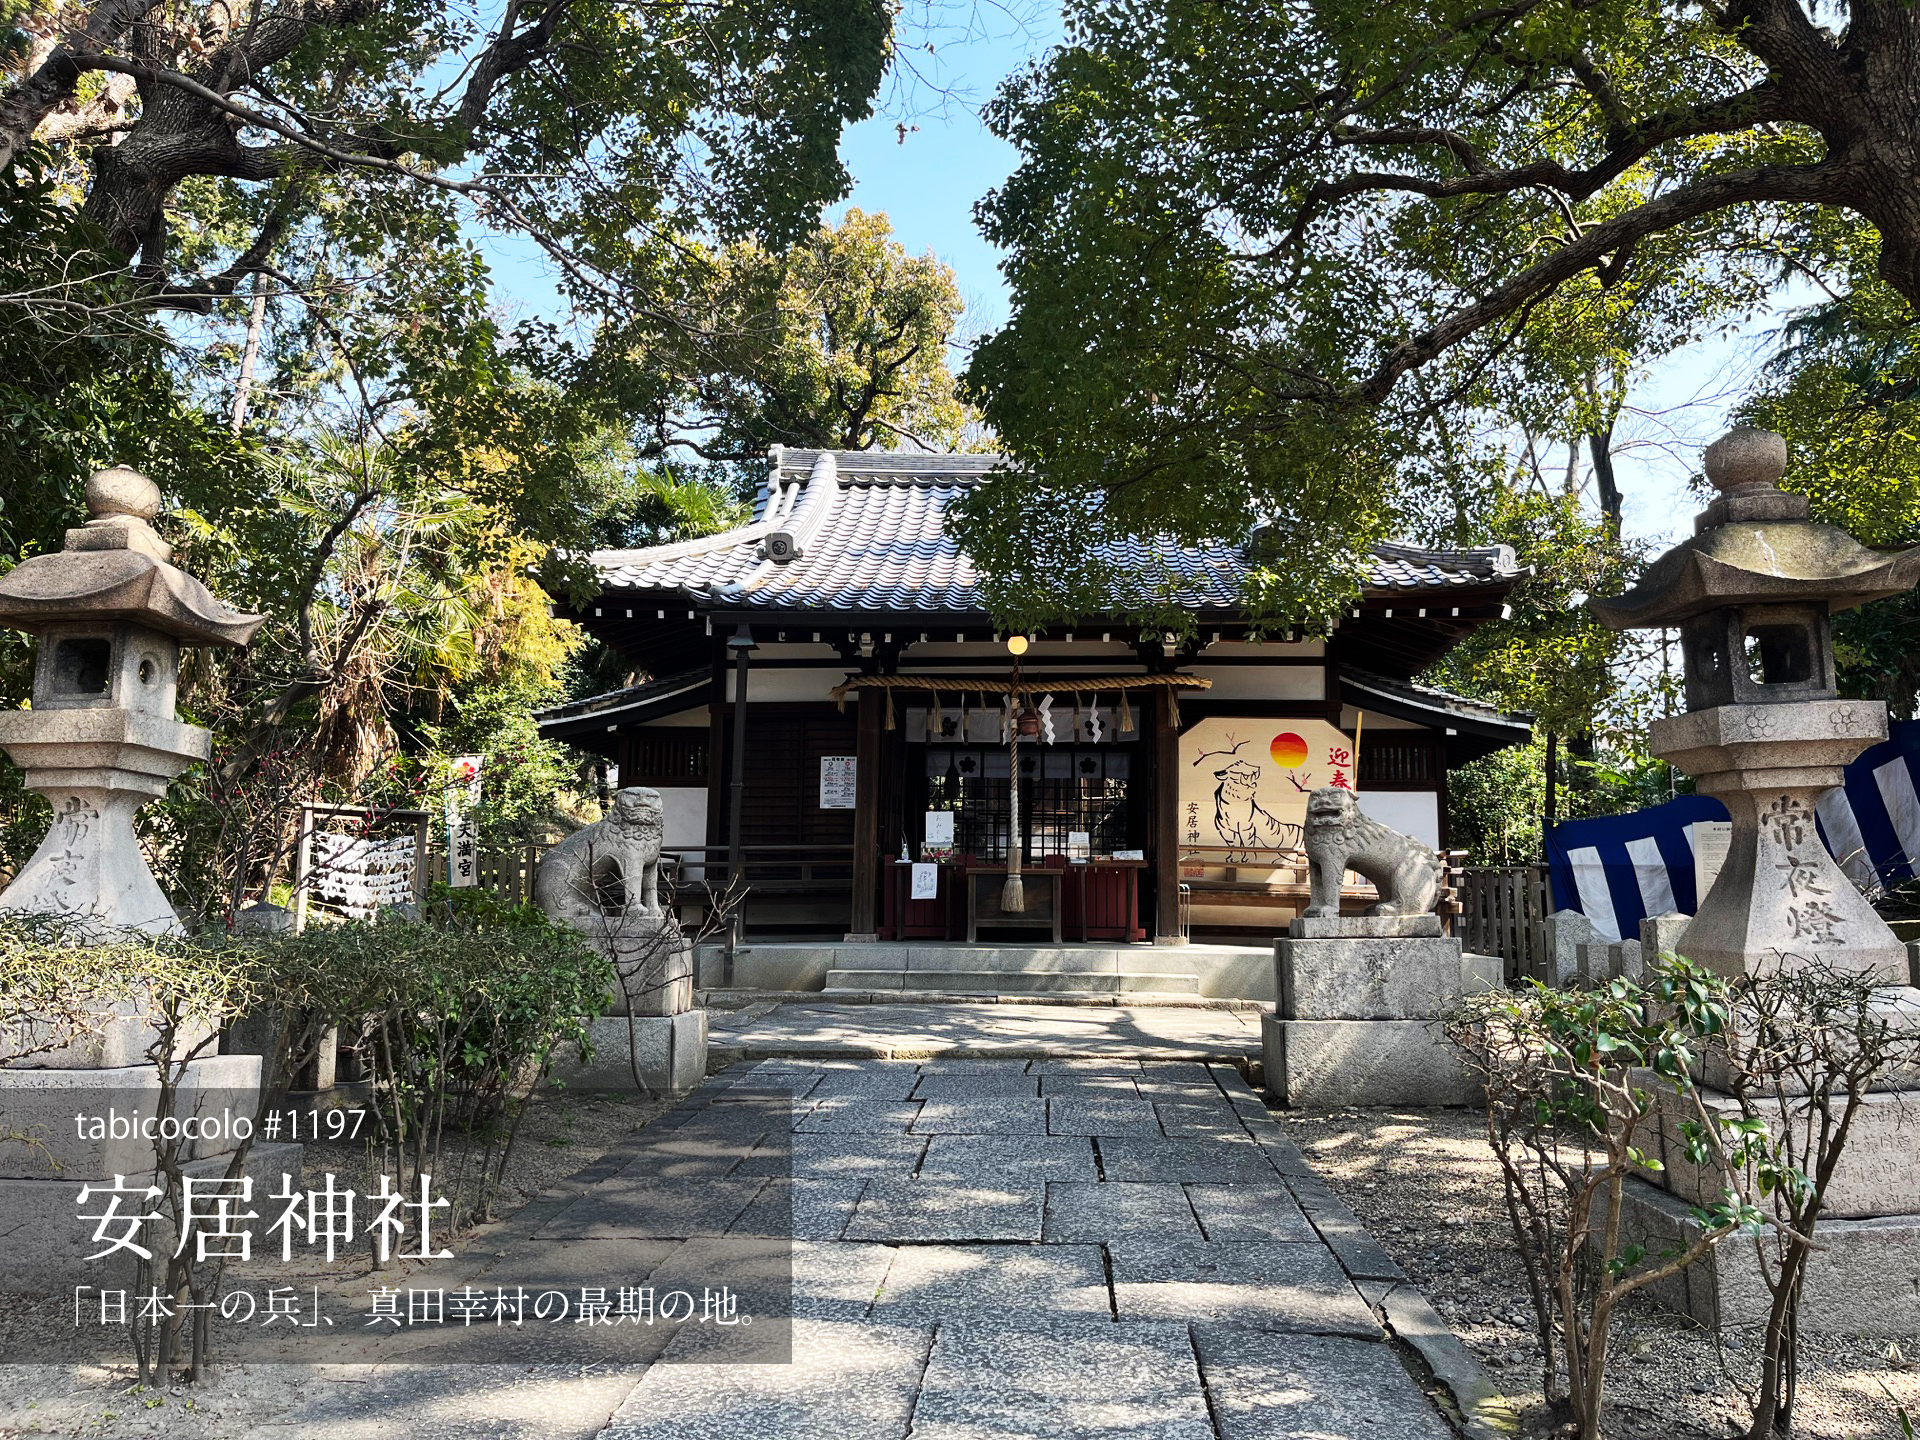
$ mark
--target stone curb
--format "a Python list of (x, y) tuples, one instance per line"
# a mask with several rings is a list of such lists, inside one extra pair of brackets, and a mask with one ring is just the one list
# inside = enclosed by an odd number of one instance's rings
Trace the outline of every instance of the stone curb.
[(1264, 1150), (1314, 1228), (1371, 1307), (1379, 1313), (1390, 1335), (1415, 1353), (1451, 1402), (1465, 1440), (1508, 1440), (1519, 1433), (1519, 1416), (1484, 1368), (1368, 1230), (1316, 1172), (1289, 1136), (1262, 1133), (1265, 1108), (1236, 1101), (1235, 1107), (1248, 1131)]
[(1519, 1415), (1465, 1344), (1455, 1335), (1423, 1295), (1406, 1282), (1389, 1285), (1375, 1302), (1393, 1336), (1413, 1348), (1458, 1409), (1462, 1433), (1469, 1440), (1505, 1440), (1519, 1433)]

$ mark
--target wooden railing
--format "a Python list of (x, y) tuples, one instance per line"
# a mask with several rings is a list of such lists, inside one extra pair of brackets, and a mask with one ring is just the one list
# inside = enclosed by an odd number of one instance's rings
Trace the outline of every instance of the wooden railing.
[(1499, 956), (1504, 960), (1508, 981), (1545, 975), (1549, 966), (1545, 921), (1552, 909), (1545, 866), (1469, 867), (1458, 869), (1451, 878), (1459, 910), (1454, 929), (1467, 951)]
[[(751, 845), (742, 848), (743, 881), (749, 892), (791, 894), (851, 888), (854, 847), (850, 844), (830, 845)], [(732, 852), (728, 845), (676, 846), (663, 850), (663, 865), (669, 866), (669, 880), (679, 888), (720, 890), (726, 887), (731, 872)]]

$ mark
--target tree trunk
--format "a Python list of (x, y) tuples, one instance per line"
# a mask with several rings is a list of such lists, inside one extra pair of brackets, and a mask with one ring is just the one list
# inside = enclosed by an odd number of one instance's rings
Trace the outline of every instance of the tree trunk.
[(1622, 499), (1611, 455), (1611, 440), (1613, 427), (1610, 422), (1603, 430), (1592, 433), (1587, 437), (1596, 480), (1602, 514), (1612, 539), (1617, 547), (1622, 531)]
[(253, 379), (264, 321), (267, 296), (267, 283), (263, 276), (255, 275), (249, 323), (230, 417), (230, 430), (237, 435), (243, 431), (248, 412)]
[(1542, 839), (1544, 848), (1545, 833), (1557, 820), (1558, 798), (1557, 789), (1558, 752), (1559, 738), (1557, 734), (1550, 731), (1546, 738), (1544, 770), (1545, 774), (1545, 793), (1543, 810)]

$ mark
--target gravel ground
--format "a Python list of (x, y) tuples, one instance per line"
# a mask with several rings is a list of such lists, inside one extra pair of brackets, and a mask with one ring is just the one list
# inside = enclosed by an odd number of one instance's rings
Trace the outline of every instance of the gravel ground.
[[(152, 1437), (156, 1440), (243, 1440), (307, 1400), (349, 1387), (378, 1386), (403, 1367), (356, 1364), (230, 1364), (208, 1383), (155, 1390), (135, 1390), (131, 1363), (123, 1367), (38, 1363), (0, 1363), (0, 1440), (36, 1440), (40, 1437)], [(533, 1102), (525, 1117), (496, 1207), (497, 1220), (459, 1237), (464, 1246), (481, 1249), (497, 1224), (545, 1188), (579, 1171), (671, 1104), (627, 1095), (550, 1093)], [(18, 1358), (44, 1351), (43, 1338), (72, 1332), (67, 1301), (0, 1294), (0, 1354)], [(306, 1146), (303, 1174), (315, 1177), (328, 1170), (365, 1193), (367, 1161), (364, 1145), (320, 1144)], [(498, 1433), (501, 1420), (512, 1419), (513, 1402), (501, 1396), (476, 1396), (478, 1433)], [(361, 1262), (351, 1270), (335, 1270), (324, 1289), (361, 1296), (370, 1266)], [(459, 1166), (459, 1142), (450, 1138), (441, 1160), (450, 1174)], [(550, 1413), (559, 1397), (528, 1391)]]
[[(1544, 1404), (1531, 1307), (1505, 1210), (1500, 1175), (1476, 1111), (1431, 1110), (1276, 1113), (1314, 1164), (1483, 1362), (1521, 1411), (1526, 1435), (1554, 1433)], [(1609, 1440), (1721, 1440), (1744, 1433), (1748, 1410), (1740, 1389), (1757, 1353), (1758, 1331), (1730, 1335), (1724, 1368), (1710, 1334), (1688, 1321), (1630, 1300), (1613, 1327), (1614, 1362), (1609, 1367)], [(1896, 1402), (1920, 1419), (1920, 1336), (1891, 1342), (1810, 1335), (1803, 1340), (1803, 1369), (1798, 1409), (1801, 1436), (1818, 1440), (1902, 1440)]]

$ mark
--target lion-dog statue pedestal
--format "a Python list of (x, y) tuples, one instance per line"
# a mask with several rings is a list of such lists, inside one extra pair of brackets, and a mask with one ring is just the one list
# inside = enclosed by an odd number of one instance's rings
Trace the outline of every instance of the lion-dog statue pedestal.
[[(1283, 1105), (1309, 1108), (1404, 1104), (1466, 1104), (1474, 1097), (1469, 1077), (1444, 1038), (1438, 1021), (1465, 993), (1467, 965), (1459, 940), (1442, 935), (1439, 917), (1432, 912), (1443, 878), (1443, 865), (1431, 849), (1361, 813), (1350, 790), (1325, 787), (1309, 796), (1304, 842), (1309, 862), (1310, 904), (1276, 943), (1277, 1013), (1262, 1018), (1266, 1086)], [(1350, 869), (1374, 883), (1381, 899), (1362, 916), (1339, 915), (1342, 875)]]
[(558, 1064), (555, 1075), (573, 1089), (685, 1091), (705, 1075), (707, 1052), (706, 1012), (693, 1008), (692, 951), (672, 913), (659, 903), (658, 878), (663, 822), (662, 797), (653, 789), (630, 788), (619, 791), (606, 818), (579, 830), (547, 852), (535, 875), (534, 899), (552, 921), (581, 930), (612, 962), (619, 977), (612, 1014), (589, 1022), (594, 1056), (587, 1063)]

